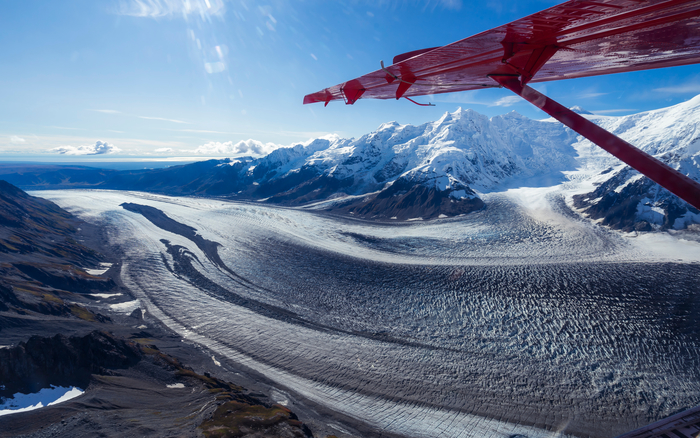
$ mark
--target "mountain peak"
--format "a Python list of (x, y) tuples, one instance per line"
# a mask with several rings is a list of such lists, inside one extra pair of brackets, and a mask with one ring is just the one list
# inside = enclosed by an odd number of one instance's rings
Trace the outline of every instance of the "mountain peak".
[(394, 121), (390, 121), (392, 122), (388, 122), (381, 124), (377, 130), (378, 132), (381, 131), (399, 127), (401, 126), (398, 122)]
[(568, 109), (578, 114), (585, 115), (592, 115), (594, 114), (586, 110), (579, 106), (574, 106)]

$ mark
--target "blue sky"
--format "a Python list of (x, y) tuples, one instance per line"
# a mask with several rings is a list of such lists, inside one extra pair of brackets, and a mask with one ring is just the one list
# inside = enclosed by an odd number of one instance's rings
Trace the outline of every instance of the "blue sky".
[[(357, 104), (302, 105), (303, 96), (377, 69), (381, 59), (388, 63), (397, 54), (421, 48), (444, 45), (560, 3), (556, 1), (374, 0), (370, 1), (276, 0), (261, 2), (229, 0), (126, 0), (53, 2), (27, 0), (1, 3), (0, 22), (0, 161), (20, 159), (46, 161), (186, 157), (233, 156), (232, 151), (255, 154), (333, 132), (344, 137), (358, 137), (389, 121), (418, 124), (438, 119), (443, 113), (463, 106), (491, 116), (514, 111), (536, 119), (545, 115), (505, 90), (494, 89), (435, 96), (436, 107), (418, 107), (407, 101), (360, 100)], [(700, 94), (700, 70), (697, 65), (676, 68), (547, 83), (535, 87), (568, 106), (578, 105), (600, 114), (621, 115), (668, 106)]]

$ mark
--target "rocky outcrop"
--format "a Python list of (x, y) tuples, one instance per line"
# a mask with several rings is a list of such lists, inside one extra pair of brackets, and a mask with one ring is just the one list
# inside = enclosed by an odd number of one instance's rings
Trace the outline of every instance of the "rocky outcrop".
[(399, 180), (381, 192), (348, 203), (335, 205), (331, 210), (348, 212), (358, 217), (372, 219), (389, 219), (404, 220), (421, 218), (426, 219), (457, 216), (481, 209), (485, 204), (470, 188), (463, 189), (460, 197), (452, 196), (452, 192), (442, 191), (419, 184), (414, 184), (404, 180)]
[(0, 395), (7, 397), (18, 392), (32, 393), (51, 385), (87, 387), (91, 374), (95, 373), (106, 374), (111, 369), (126, 368), (132, 366), (141, 359), (142, 353), (137, 344), (118, 339), (105, 332), (95, 331), (83, 337), (68, 337), (58, 334), (50, 338), (34, 336), (14, 347), (0, 350)]
[(600, 219), (602, 224), (626, 232), (677, 229), (682, 229), (693, 223), (700, 222), (700, 211), (680, 199), (646, 177), (629, 167), (624, 167), (599, 186), (592, 192), (573, 196), (574, 206), (593, 219)]

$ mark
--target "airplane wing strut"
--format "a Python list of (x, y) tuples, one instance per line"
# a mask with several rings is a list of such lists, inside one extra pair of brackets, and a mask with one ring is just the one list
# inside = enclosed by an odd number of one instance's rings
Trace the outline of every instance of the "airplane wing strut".
[(513, 22), (441, 47), (413, 51), (394, 57), (393, 64), (362, 76), (304, 97), (304, 104), (342, 100), (352, 105), (361, 98), (396, 99), (418, 96), (504, 86), (517, 94), (700, 210), (700, 184), (529, 87), (527, 83), (534, 83), (700, 63), (700, 0), (570, 0)]
[(700, 183), (677, 171), (650, 155), (638, 149), (622, 139), (614, 135), (548, 97), (526, 85), (522, 85), (520, 80), (517, 76), (493, 75), (493, 79), (505, 88), (509, 89), (576, 132), (585, 137), (600, 147), (698, 209), (700, 209)]

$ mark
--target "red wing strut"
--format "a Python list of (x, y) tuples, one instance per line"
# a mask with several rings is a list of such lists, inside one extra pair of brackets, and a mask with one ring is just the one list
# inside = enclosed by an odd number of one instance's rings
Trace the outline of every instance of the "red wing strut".
[(395, 57), (394, 64), (352, 80), (305, 96), (303, 104), (341, 100), (353, 105), (360, 98), (386, 99), (418, 96), (502, 86), (513, 91), (700, 210), (700, 184), (676, 171), (530, 88), (525, 84), (557, 80), (700, 63), (700, 0), (571, 0), (513, 22), (442, 47), (414, 51)]

